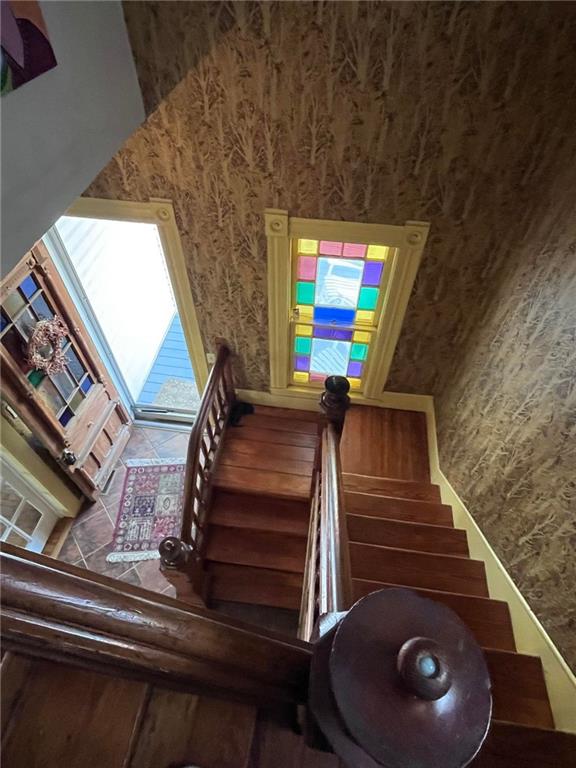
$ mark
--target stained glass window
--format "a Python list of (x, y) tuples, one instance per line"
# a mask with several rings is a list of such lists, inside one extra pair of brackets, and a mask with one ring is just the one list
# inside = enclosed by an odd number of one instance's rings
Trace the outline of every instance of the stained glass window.
[(298, 239), (292, 241), (293, 273), (293, 309), (292, 384), (321, 386), (327, 376), (333, 374), (347, 376), (353, 390), (361, 391), (367, 366), (370, 361), (370, 348), (377, 328), (381, 310), (383, 287), (388, 276), (386, 266), (394, 252), (393, 248), (380, 244), (354, 243), (326, 240)]

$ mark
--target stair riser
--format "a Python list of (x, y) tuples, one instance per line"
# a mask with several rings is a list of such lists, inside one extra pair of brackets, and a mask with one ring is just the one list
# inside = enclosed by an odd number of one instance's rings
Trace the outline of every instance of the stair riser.
[(356, 542), (447, 555), (467, 557), (469, 553), (465, 531), (439, 526), (413, 524), (404, 522), (391, 521), (387, 519), (347, 514), (349, 539)]
[(350, 543), (352, 574), (354, 578), (404, 584), (410, 586), (487, 597), (488, 593), (483, 563), (456, 557), (446, 557), (353, 543)]
[(346, 512), (366, 516), (379, 517), (394, 520), (442, 526), (453, 527), (452, 511), (449, 506), (409, 500), (398, 499), (346, 491), (345, 496)]

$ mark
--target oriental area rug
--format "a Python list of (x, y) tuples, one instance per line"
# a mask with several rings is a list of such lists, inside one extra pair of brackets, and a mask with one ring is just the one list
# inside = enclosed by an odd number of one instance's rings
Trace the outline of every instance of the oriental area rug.
[(185, 467), (185, 459), (136, 459), (126, 461), (127, 470), (112, 542), (112, 550), (105, 559), (110, 563), (139, 561), (159, 558), (158, 545), (165, 536), (179, 535), (182, 514)]

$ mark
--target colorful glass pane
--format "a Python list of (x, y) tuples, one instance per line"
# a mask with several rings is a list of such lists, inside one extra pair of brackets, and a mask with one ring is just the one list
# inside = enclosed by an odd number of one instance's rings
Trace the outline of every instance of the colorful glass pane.
[(315, 299), (316, 306), (334, 306), (355, 308), (357, 303), (362, 279), (363, 266), (361, 262), (350, 260), (323, 258), (318, 258), (318, 272), (316, 284)]
[(359, 310), (356, 313), (356, 323), (363, 325), (374, 325), (375, 312), (371, 311)]
[(309, 377), (311, 382), (318, 382), (322, 383), (324, 382), (326, 378), (326, 374), (310, 373), (310, 377)]
[(308, 373), (300, 372), (294, 372), (293, 375), (293, 381), (296, 383), (300, 384), (304, 384), (308, 383), (309, 377)]
[(4, 302), (3, 307), (9, 315), (13, 318), (16, 316), (19, 311), (23, 309), (26, 303), (23, 297), (18, 291), (15, 291), (7, 297)]
[(343, 246), (343, 242), (327, 241), (320, 241), (319, 252), (320, 254), (330, 256), (338, 256), (342, 255)]
[(353, 309), (347, 309), (336, 307), (314, 307), (313, 314), (314, 323), (323, 324), (343, 325), (348, 326), (353, 324), (356, 313)]
[(371, 339), (371, 335), (369, 332), (359, 331), (355, 331), (353, 335), (353, 340), (356, 342), (366, 343), (370, 343)]
[(362, 383), (361, 379), (360, 378), (348, 377), (348, 380), (350, 384), (351, 389), (353, 390), (357, 390), (361, 389)]
[(303, 337), (295, 336), (294, 350), (297, 355), (310, 355), (311, 351), (312, 341), (310, 337)]
[(368, 345), (365, 344), (353, 343), (351, 349), (350, 355), (351, 359), (363, 361), (366, 360), (368, 352)]
[(74, 415), (73, 411), (67, 407), (59, 417), (59, 422), (65, 427), (70, 422)]
[(29, 339), (33, 331), (37, 321), (29, 308), (26, 308), (20, 315), (15, 322), (15, 324), (19, 329), (25, 339)]
[(350, 353), (350, 343), (340, 341), (314, 338), (312, 345), (312, 353), (310, 365), (310, 371), (318, 373), (340, 375), (346, 375), (348, 361)]
[(32, 306), (37, 316), (41, 319), (49, 319), (53, 317), (54, 313), (42, 294), (41, 294), (32, 302)]
[(29, 381), (34, 388), (37, 388), (45, 376), (44, 372), (38, 370), (34, 370), (29, 373), (28, 378)]
[(353, 377), (361, 378), (363, 369), (363, 364), (358, 361), (350, 361), (348, 368), (347, 375), (348, 377), (352, 376)]
[(76, 386), (73, 382), (70, 377), (64, 370), (51, 376), (52, 380), (66, 401), (68, 399)]
[(76, 413), (84, 398), (83, 392), (80, 388), (73, 397), (70, 402), (70, 408)]
[(305, 321), (312, 321), (313, 315), (313, 307), (310, 305), (298, 305), (296, 308), (296, 315), (298, 319)]
[(93, 382), (92, 378), (88, 375), (87, 375), (80, 385), (81, 390), (86, 394), (91, 388), (93, 386)]
[(49, 377), (45, 377), (38, 387), (37, 391), (41, 398), (51, 411), (56, 414), (65, 406), (65, 402)]
[(310, 304), (310, 305), (314, 303), (314, 296), (315, 284), (311, 282), (302, 282), (298, 281), (296, 285), (296, 301), (300, 304)]
[(351, 341), (353, 334), (352, 330), (347, 330), (335, 328), (318, 327), (314, 327), (314, 337), (319, 338), (347, 341)]
[(300, 256), (298, 259), (298, 278), (301, 280), (316, 280), (316, 271), (317, 259), (312, 256)]
[(373, 310), (377, 307), (379, 291), (378, 288), (370, 287), (361, 287), (358, 300), (358, 308), (361, 310)]
[(303, 254), (309, 254), (313, 255), (317, 254), (318, 250), (318, 240), (303, 239), (299, 239), (297, 249), (298, 247), (298, 253)]
[(343, 250), (343, 256), (346, 258), (364, 258), (366, 253), (367, 247), (365, 244), (348, 243), (344, 243)]
[(364, 266), (364, 272), (362, 281), (363, 285), (376, 286), (380, 285), (384, 264), (381, 262), (373, 261), (375, 262), (366, 262)]
[(19, 287), (22, 292), (27, 299), (30, 299), (33, 294), (38, 290), (38, 284), (33, 276), (29, 274), (24, 280)]
[(70, 347), (66, 352), (66, 356), (68, 367), (74, 378), (78, 381), (81, 379), (85, 372), (85, 369), (83, 365), (80, 361), (75, 351)]
[(389, 250), (388, 246), (376, 245), (369, 245), (366, 258), (372, 260), (384, 260), (387, 258)]
[(310, 371), (310, 356), (298, 355), (295, 358), (295, 371)]
[(308, 325), (304, 325), (298, 324), (296, 327), (295, 331), (297, 335), (304, 336), (312, 336), (312, 332), (313, 332), (312, 326)]

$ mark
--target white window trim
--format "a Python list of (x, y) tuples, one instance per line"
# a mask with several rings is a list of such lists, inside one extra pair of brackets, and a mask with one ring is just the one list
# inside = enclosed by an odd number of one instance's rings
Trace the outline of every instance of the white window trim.
[(397, 249), (394, 256), (388, 261), (389, 279), (384, 288), (383, 307), (373, 346), (362, 393), (350, 393), (355, 402), (378, 403), (382, 397), (406, 310), (429, 231), (429, 223), (409, 220), (404, 226), (400, 226), (308, 219), (290, 217), (285, 210), (265, 209), (265, 230), (267, 239), (270, 369), (270, 390), (272, 394), (318, 400), (318, 390), (291, 384), (290, 314), (292, 309), (291, 298), (291, 241), (296, 238), (370, 243), (391, 246)]
[(209, 370), (187, 271), (185, 259), (172, 203), (169, 199), (150, 198), (149, 202), (142, 202), (80, 197), (73, 203), (64, 215), (71, 216), (143, 223), (152, 223), (157, 225), (175, 299), (199, 393), (202, 394), (208, 378)]

